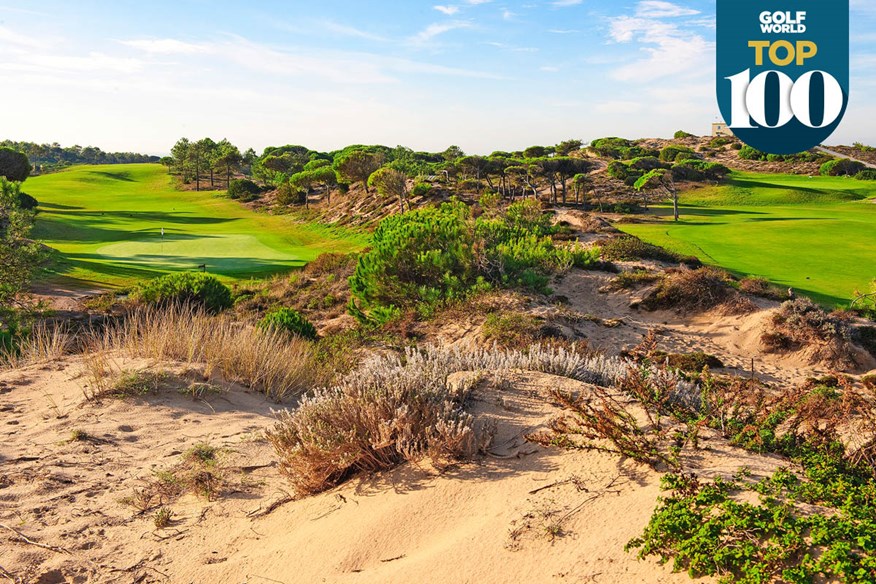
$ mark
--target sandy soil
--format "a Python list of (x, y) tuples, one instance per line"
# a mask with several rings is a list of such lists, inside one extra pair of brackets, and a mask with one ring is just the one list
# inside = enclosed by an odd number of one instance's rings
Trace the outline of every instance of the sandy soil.
[[(490, 455), (441, 473), (427, 466), (406, 465), (391, 473), (362, 477), (332, 491), (302, 500), (291, 500), (288, 487), (275, 469), (273, 452), (260, 433), (272, 423), (271, 403), (238, 387), (218, 382), (223, 391), (195, 400), (177, 391), (198, 378), (198, 372), (169, 368), (175, 374), (159, 393), (138, 398), (86, 401), (83, 390), (87, 383), (77, 359), (0, 374), (0, 566), (13, 579), (44, 584), (72, 582), (281, 582), (288, 583), (485, 582), (689, 582), (688, 577), (622, 551), (625, 543), (643, 529), (659, 495), (659, 475), (650, 469), (603, 454), (546, 449), (524, 441), (523, 435), (537, 430), (559, 412), (546, 395), (551, 387), (587, 392), (585, 384), (544, 374), (519, 373), (481, 383), (471, 405), (477, 416), (497, 422), (497, 435)], [(188, 448), (203, 442), (219, 447), (226, 486), (214, 502), (190, 494), (171, 504), (175, 519), (168, 528), (156, 529), (150, 512), (142, 513), (127, 501), (158, 471), (178, 463)], [(687, 461), (703, 475), (728, 475), (744, 465), (761, 477), (775, 466), (769, 459), (751, 456), (713, 439)], [(88, 440), (71, 441), (73, 430), (87, 432)], [(158, 366), (144, 362), (127, 362), (128, 369)]]

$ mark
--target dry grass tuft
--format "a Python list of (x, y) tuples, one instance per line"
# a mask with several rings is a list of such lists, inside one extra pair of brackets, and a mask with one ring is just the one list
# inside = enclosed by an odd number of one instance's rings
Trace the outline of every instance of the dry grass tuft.
[(749, 302), (745, 301), (731, 285), (731, 277), (725, 272), (714, 268), (706, 267), (697, 270), (684, 269), (672, 271), (660, 283), (654, 292), (642, 301), (642, 306), (648, 310), (656, 310), (669, 309), (702, 312), (724, 305), (731, 314), (749, 312), (755, 307)]
[(854, 367), (858, 365), (852, 341), (852, 331), (849, 314), (838, 312), (829, 313), (808, 299), (800, 298), (785, 303), (773, 317), (768, 329), (761, 335), (761, 343), (766, 351), (775, 352), (808, 350), (810, 361), (814, 363), (823, 363), (829, 366), (843, 369)]
[(265, 331), (236, 323), (226, 316), (213, 316), (185, 307), (172, 307), (167, 309), (144, 308), (135, 312), (119, 324), (108, 328), (91, 339), (86, 360), (98, 390), (105, 393), (109, 371), (113, 371), (113, 354), (123, 354), (131, 357), (205, 365), (208, 371), (218, 372), (227, 380), (255, 389), (278, 401), (288, 397), (298, 395), (312, 385), (312, 351), (309, 342), (272, 330)]
[(73, 344), (73, 337), (65, 326), (50, 326), (44, 323), (38, 323), (27, 337), (23, 339), (16, 351), (0, 351), (0, 368), (17, 368), (35, 364), (55, 361), (69, 354)]
[(455, 460), (470, 458), (489, 443), (491, 434), (488, 428), (480, 427), (463, 406), (475, 380), (471, 378), (465, 386), (451, 386), (447, 380), (451, 374), (464, 371), (504, 371), (516, 369), (545, 372), (590, 381), (614, 384), (628, 367), (622, 360), (583, 355), (561, 348), (535, 345), (525, 352), (469, 347), (445, 347), (427, 346), (419, 350), (409, 349), (401, 356), (381, 356), (373, 358), (334, 387), (318, 391), (304, 399), (296, 409), (278, 413), (278, 422), (266, 435), (280, 457), (280, 470), (288, 478), (299, 495), (313, 494), (340, 483), (359, 472), (389, 469), (405, 461), (427, 458), (440, 465)]

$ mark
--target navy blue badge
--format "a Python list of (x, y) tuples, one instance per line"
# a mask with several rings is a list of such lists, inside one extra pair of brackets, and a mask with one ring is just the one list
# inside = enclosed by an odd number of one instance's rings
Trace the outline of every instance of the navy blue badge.
[(849, 96), (849, 0), (717, 0), (717, 91), (720, 110), (731, 131), (745, 143), (759, 150), (774, 154), (791, 154), (807, 150), (824, 142), (836, 129), (845, 113)]

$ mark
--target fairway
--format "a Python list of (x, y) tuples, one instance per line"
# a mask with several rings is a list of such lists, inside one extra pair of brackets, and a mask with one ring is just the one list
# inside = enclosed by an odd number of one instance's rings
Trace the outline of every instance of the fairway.
[(61, 252), (63, 259), (54, 270), (56, 279), (77, 287), (122, 286), (173, 271), (195, 270), (204, 263), (208, 271), (230, 280), (267, 275), (299, 267), (324, 252), (351, 252), (362, 248), (369, 239), (364, 233), (312, 223), (303, 223), (287, 216), (275, 216), (254, 212), (227, 198), (223, 192), (178, 191), (173, 186), (164, 166), (152, 164), (80, 166), (59, 173), (30, 178), (25, 184), (25, 190), (40, 201), (40, 211), (32, 237)]
[(676, 225), (670, 220), (671, 208), (662, 204), (652, 210), (653, 221), (641, 224), (619, 224), (618, 228), (652, 243), (686, 254), (695, 255), (707, 263), (725, 268), (739, 275), (762, 276), (777, 284), (790, 287), (828, 305), (847, 305), (856, 290), (867, 291), (876, 274), (876, 206), (872, 197), (876, 196), (876, 183), (841, 177), (809, 177), (805, 176), (733, 173), (725, 184), (695, 190), (682, 194), (681, 221)]

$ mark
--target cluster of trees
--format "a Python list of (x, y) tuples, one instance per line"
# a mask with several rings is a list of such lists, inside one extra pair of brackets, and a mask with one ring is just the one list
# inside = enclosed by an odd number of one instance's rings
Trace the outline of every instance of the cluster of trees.
[(171, 150), (171, 156), (163, 158), (159, 161), (167, 166), (171, 172), (179, 175), (185, 184), (195, 183), (196, 190), (200, 191), (202, 183), (208, 181), (211, 189), (217, 188), (217, 183), (222, 184), (228, 189), (234, 176), (241, 172), (244, 166), (251, 166), (257, 157), (252, 148), (241, 154), (241, 150), (226, 139), (217, 142), (208, 137), (193, 142), (187, 138), (179, 139)]
[(38, 172), (44, 172), (77, 164), (114, 164), (137, 163), (151, 163), (158, 162), (159, 157), (136, 153), (109, 153), (92, 146), (82, 147), (77, 145), (68, 147), (61, 147), (58, 143), (48, 144), (40, 144), (29, 142), (19, 142), (8, 140), (0, 141), (0, 148), (7, 148), (21, 153), (25, 155)]
[(8, 148), (0, 148), (0, 263), (3, 267), (0, 271), (0, 349), (10, 350), (14, 345), (18, 325), (16, 317), (17, 313), (15, 303), (20, 293), (29, 283), (35, 269), (40, 263), (42, 253), (40, 245), (28, 238), (34, 219), (36, 200), (21, 191), (21, 184), (30, 175), (31, 165), (25, 154)]
[(276, 190), (280, 204), (308, 204), (310, 194), (321, 194), (328, 200), (334, 190), (347, 191), (353, 184), (361, 184), (367, 193), (374, 189), (382, 196), (398, 200), (400, 210), (405, 210), (412, 186), (419, 192), (427, 192), (429, 183), (439, 182), (460, 192), (479, 194), (487, 190), (512, 199), (548, 190), (554, 202), (583, 202), (589, 186), (589, 173), (594, 167), (594, 162), (574, 154), (582, 149), (581, 140), (567, 140), (555, 146), (534, 146), (518, 152), (497, 151), (488, 156), (466, 155), (457, 145), (440, 152), (420, 152), (401, 146), (393, 148), (377, 145), (352, 145), (338, 151), (321, 152), (299, 145), (269, 147), (258, 157), (251, 149), (241, 155), (240, 150), (226, 140), (215, 142), (208, 138), (194, 142), (183, 137), (173, 148), (172, 156), (162, 161), (187, 182), (194, 182), (199, 191), (203, 180), (215, 188), (218, 182), (228, 188), (234, 176), (241, 172), (256, 182)]

